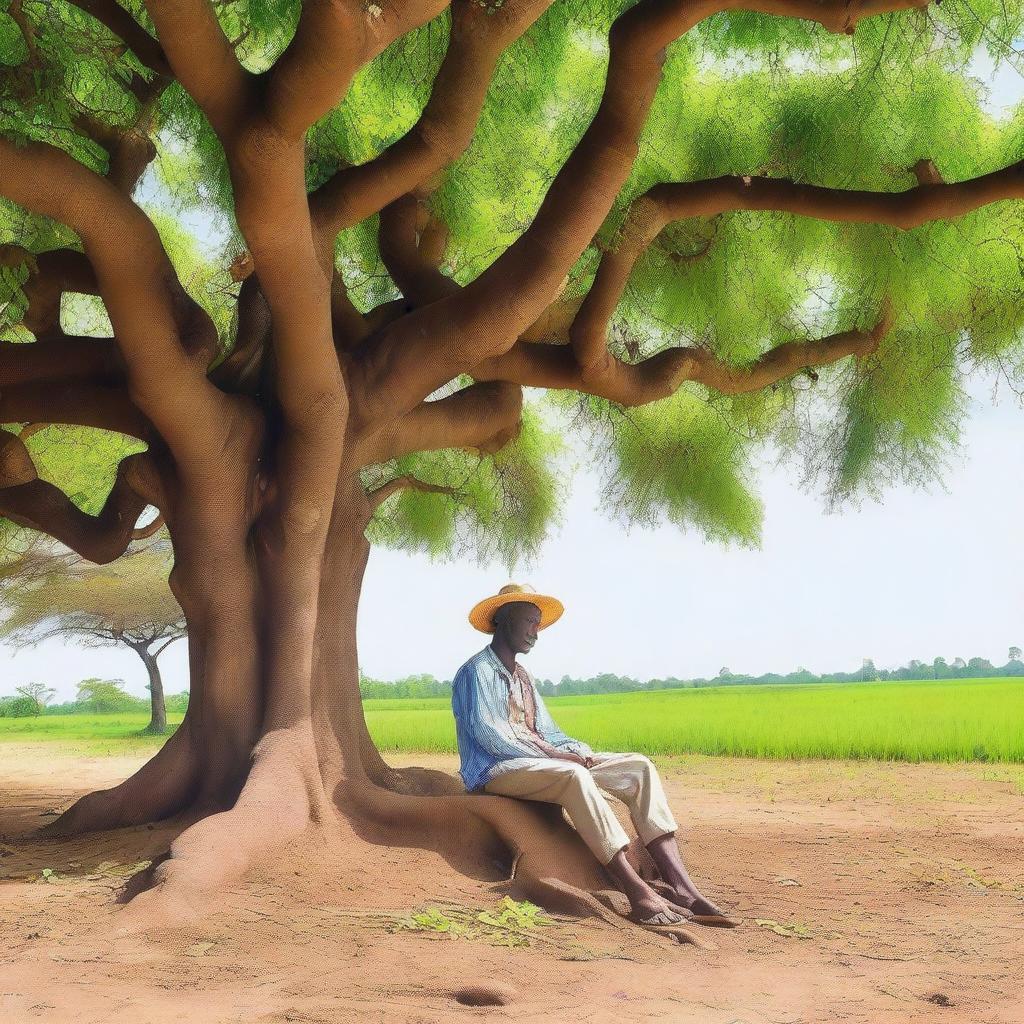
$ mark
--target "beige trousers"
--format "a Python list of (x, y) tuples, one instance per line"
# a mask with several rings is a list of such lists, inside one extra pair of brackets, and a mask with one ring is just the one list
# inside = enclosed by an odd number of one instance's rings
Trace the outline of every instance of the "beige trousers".
[(487, 793), (560, 804), (564, 808), (581, 837), (603, 865), (629, 844), (628, 836), (600, 790), (610, 793), (626, 804), (639, 837), (645, 845), (660, 836), (677, 830), (678, 826), (670, 811), (656, 766), (643, 754), (598, 752), (592, 755), (599, 762), (589, 769), (570, 761), (547, 757), (523, 757), (500, 762), (484, 789)]

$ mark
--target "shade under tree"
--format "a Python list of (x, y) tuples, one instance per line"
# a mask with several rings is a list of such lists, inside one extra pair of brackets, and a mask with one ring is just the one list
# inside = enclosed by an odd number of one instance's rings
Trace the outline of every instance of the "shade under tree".
[(999, 123), (988, 113), (971, 62), (978, 50), (1014, 68), (1022, 19), (1019, 3), (906, 0), (599, 0), (311, 1), (23, 0), (0, 17), (0, 226), (5, 331), (0, 360), (0, 506), (16, 548), (18, 527), (48, 533), (93, 562), (114, 562), (131, 544), (146, 506), (160, 510), (175, 551), (170, 586), (188, 620), (192, 695), (184, 723), (149, 764), (118, 787), (84, 797), (46, 829), (56, 837), (183, 815), (193, 820), (125, 913), (145, 925), (182, 919), (286, 842), (369, 842), (435, 848), (468, 873), (514, 872), (519, 892), (549, 906), (594, 914), (609, 878), (564, 819), (535, 804), (465, 793), (451, 774), (387, 765), (369, 738), (359, 699), (355, 617), (369, 542), (512, 561), (536, 550), (561, 507), (558, 449), (564, 431), (580, 431), (604, 471), (606, 510), (632, 523), (667, 520), (721, 542), (757, 543), (760, 519), (750, 457), (769, 440), (833, 503), (880, 490), (891, 478), (934, 479), (956, 438), (968, 371), (998, 372), (1019, 387), (1024, 176), (1020, 116)]

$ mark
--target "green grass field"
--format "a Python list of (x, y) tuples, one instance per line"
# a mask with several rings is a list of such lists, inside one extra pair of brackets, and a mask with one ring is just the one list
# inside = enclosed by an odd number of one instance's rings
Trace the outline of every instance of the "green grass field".
[[(587, 741), (596, 750), (633, 750), (651, 754), (695, 753), (773, 758), (839, 758), (932, 761), (1024, 762), (1024, 679), (981, 679), (887, 683), (725, 687), (555, 698), (547, 703), (564, 731)], [(53, 716), (23, 719), (0, 719), (0, 741), (48, 740), (84, 754), (127, 753), (158, 747), (160, 738), (138, 735), (148, 721), (145, 715)], [(454, 725), (447, 699), (423, 700), (367, 700), (365, 706), (368, 724), (375, 741), (384, 750), (456, 752)]]
[[(0, 742), (50, 742), (62, 751), (89, 756), (118, 755), (156, 751), (167, 737), (146, 735), (143, 731), (149, 723), (149, 713), (129, 713), (56, 715), (20, 718), (0, 718)], [(184, 715), (168, 713), (168, 720), (171, 732), (181, 721)]]

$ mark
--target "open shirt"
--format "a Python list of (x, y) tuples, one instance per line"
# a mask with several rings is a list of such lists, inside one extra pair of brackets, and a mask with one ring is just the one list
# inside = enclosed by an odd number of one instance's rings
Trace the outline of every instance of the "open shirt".
[(523, 666), (517, 663), (515, 673), (510, 673), (489, 645), (460, 667), (453, 681), (452, 704), (461, 763), (460, 775), (468, 792), (481, 789), (491, 777), (501, 772), (501, 762), (524, 757), (557, 757), (567, 751), (583, 756), (594, 753), (587, 744), (569, 737), (555, 724), (540, 695), (532, 678)]

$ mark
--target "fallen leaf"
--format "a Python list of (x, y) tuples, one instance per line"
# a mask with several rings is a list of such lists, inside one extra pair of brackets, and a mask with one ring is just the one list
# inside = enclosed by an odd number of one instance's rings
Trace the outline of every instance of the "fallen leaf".
[(206, 941), (192, 944), (184, 950), (185, 955), (194, 956), (204, 956), (215, 944), (212, 942)]
[(787, 937), (794, 937), (804, 939), (811, 938), (813, 933), (808, 927), (796, 922), (788, 924), (784, 924), (771, 919), (755, 919), (755, 923), (761, 927), (765, 927), (777, 934)]

